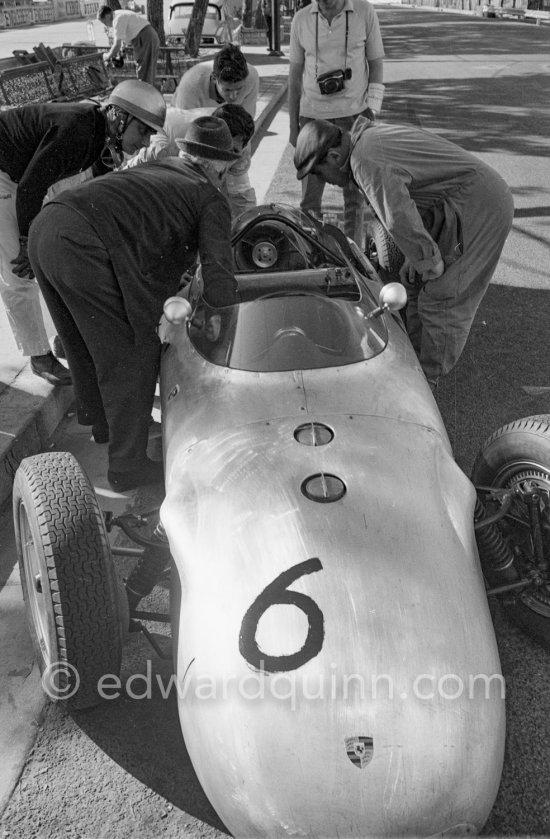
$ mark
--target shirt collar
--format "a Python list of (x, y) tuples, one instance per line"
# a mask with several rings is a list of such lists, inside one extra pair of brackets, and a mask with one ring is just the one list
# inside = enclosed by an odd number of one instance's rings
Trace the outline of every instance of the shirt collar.
[(213, 99), (220, 104), (223, 104), (225, 101), (219, 94), (213, 74), (211, 74), (209, 84), (209, 95), (211, 99)]
[[(322, 12), (320, 12), (319, 5), (317, 0), (313, 0), (308, 7), (310, 11), (310, 14), (318, 13), (322, 15)], [(349, 11), (352, 12), (354, 11), (354, 0), (345, 0), (345, 3), (341, 13)]]

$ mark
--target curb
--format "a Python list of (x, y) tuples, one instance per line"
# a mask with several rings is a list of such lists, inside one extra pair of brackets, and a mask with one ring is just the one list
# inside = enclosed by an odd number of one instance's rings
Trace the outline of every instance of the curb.
[(268, 127), (275, 113), (283, 99), (287, 95), (288, 87), (288, 77), (283, 77), (284, 81), (279, 90), (269, 101), (265, 108), (261, 112), (255, 121), (255, 130), (254, 135), (251, 141), (251, 153), (254, 154), (261, 140), (261, 135)]
[[(12, 706), (5, 716), (6, 727), (1, 726), (2, 734), (0, 738), (1, 750), (3, 758), (3, 767), (0, 773), (0, 820), (9, 803), (35, 743), (37, 734), (47, 709), (47, 700), (41, 686), (41, 677), (36, 663), (18, 690), (10, 691), (10, 701)], [(4, 722), (2, 713), (0, 710), (0, 721)]]

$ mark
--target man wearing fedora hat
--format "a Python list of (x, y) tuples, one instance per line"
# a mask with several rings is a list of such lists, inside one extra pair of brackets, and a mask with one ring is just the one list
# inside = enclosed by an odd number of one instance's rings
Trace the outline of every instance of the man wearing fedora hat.
[(109, 442), (109, 483), (116, 491), (125, 491), (139, 485), (163, 480), (162, 463), (147, 459), (148, 428), (160, 362), (160, 344), (156, 330), (165, 300), (177, 292), (181, 275), (200, 257), (206, 301), (215, 308), (233, 304), (236, 292), (230, 236), (231, 228), (229, 204), (219, 189), (229, 165), (240, 156), (232, 150), (233, 141), (226, 123), (215, 117), (201, 117), (191, 124), (181, 145), (184, 157), (172, 157), (107, 175), (55, 196), (40, 212), (29, 231), (29, 259), (62, 341), (72, 373), (79, 423), (105, 426)]
[(168, 108), (164, 127), (152, 137), (149, 146), (131, 157), (125, 164), (125, 169), (170, 156), (178, 155), (179, 147), (176, 141), (184, 137), (190, 124), (200, 116), (213, 115), (221, 118), (229, 127), (233, 140), (233, 151), (239, 152), (239, 158), (229, 169), (223, 188), (230, 205), (232, 220), (251, 207), (256, 205), (255, 191), (250, 184), (248, 173), (250, 162), (250, 143), (255, 131), (254, 121), (248, 111), (239, 104), (225, 103), (215, 109), (208, 107), (185, 110), (173, 107)]

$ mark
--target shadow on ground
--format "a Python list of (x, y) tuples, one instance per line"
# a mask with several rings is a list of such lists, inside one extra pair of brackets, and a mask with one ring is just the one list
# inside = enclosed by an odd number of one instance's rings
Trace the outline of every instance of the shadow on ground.
[(476, 454), (483, 442), (497, 427), (523, 416), (550, 413), (550, 359), (547, 349), (548, 320), (549, 312), (549, 291), (506, 286), (491, 285), (478, 311), (464, 352), (456, 368), (441, 383), (437, 398), (459, 464), (468, 475)]
[[(401, 9), (383, 10), (379, 14), (387, 59), (410, 64), (406, 79), (386, 84), (383, 121), (413, 124), (440, 132), (470, 151), (547, 157), (547, 138), (550, 132), (550, 74), (528, 72), (531, 56), (535, 67), (540, 68), (540, 56), (549, 56), (550, 28), (533, 26), (527, 23), (510, 25), (510, 21), (494, 21), (448, 13)], [(479, 57), (481, 75), (469, 78), (447, 78), (444, 58), (454, 61), (459, 55)], [(436, 66), (431, 78), (425, 78), (424, 58)], [(526, 67), (525, 85), (518, 67), (522, 64)]]

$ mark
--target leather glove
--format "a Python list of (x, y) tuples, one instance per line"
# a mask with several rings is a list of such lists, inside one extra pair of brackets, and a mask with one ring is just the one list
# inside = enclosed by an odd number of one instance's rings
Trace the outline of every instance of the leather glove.
[(20, 250), (18, 256), (10, 262), (13, 267), (12, 270), (15, 275), (22, 278), (34, 279), (35, 276), (31, 267), (27, 251), (28, 241), (28, 237), (20, 237)]

